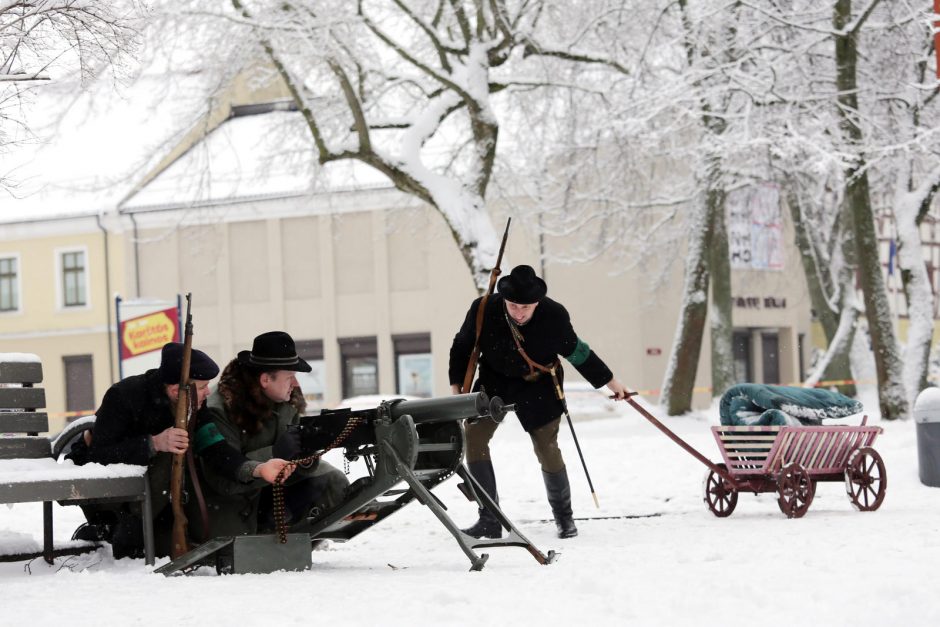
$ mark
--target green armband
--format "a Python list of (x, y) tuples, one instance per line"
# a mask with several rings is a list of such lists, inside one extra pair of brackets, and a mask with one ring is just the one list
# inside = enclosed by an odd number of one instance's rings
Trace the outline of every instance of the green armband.
[(591, 350), (588, 344), (579, 338), (578, 339), (577, 344), (573, 352), (569, 355), (565, 356), (565, 359), (571, 363), (575, 367), (579, 366), (585, 362), (591, 353)]
[(195, 436), (195, 450), (197, 453), (219, 442), (224, 440), (215, 423), (209, 422), (198, 429)]

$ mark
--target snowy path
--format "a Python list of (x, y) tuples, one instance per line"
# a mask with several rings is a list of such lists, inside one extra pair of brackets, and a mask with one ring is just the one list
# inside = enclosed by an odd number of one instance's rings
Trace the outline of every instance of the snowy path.
[[(152, 574), (141, 560), (113, 562), (107, 549), (47, 566), (43, 562), (0, 564), (1, 624), (42, 625), (160, 624), (307, 625), (321, 623), (356, 625), (801, 625), (937, 625), (940, 621), (936, 575), (940, 557), (940, 489), (922, 487), (917, 478), (914, 424), (887, 424), (876, 445), (887, 465), (889, 484), (885, 505), (875, 514), (854, 511), (839, 484), (822, 484), (805, 519), (785, 520), (771, 495), (741, 495), (735, 514), (720, 520), (706, 510), (700, 495), (704, 467), (625, 406), (620, 417), (576, 424), (602, 506), (595, 510), (567, 431), (562, 436), (573, 485), (576, 516), (662, 513), (659, 517), (579, 522), (580, 537), (562, 542), (554, 537), (553, 524), (536, 522), (549, 516), (539, 470), (527, 438), (517, 423), (506, 423), (495, 438), (494, 454), (505, 511), (542, 550), (554, 549), (562, 554), (557, 563), (543, 568), (520, 548), (489, 549), (490, 558), (483, 572), (468, 573), (469, 563), (443, 527), (423, 508), (414, 504), (352, 542), (314, 552), (312, 572), (220, 577), (209, 571), (204, 576), (168, 578)], [(40, 505), (0, 507), (0, 547), (32, 534), (38, 545), (41, 528)], [(711, 459), (719, 454), (708, 430), (711, 415), (667, 420), (668, 424)], [(450, 481), (436, 491), (460, 525), (472, 521), (475, 512)], [(81, 520), (79, 508), (59, 508), (56, 533), (64, 539)]]

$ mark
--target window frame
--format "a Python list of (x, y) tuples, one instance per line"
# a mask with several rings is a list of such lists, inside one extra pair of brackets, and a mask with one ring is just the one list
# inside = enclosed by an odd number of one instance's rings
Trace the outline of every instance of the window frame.
[[(73, 246), (55, 249), (56, 287), (58, 311), (83, 311), (91, 308), (91, 288), (89, 255), (87, 246)], [(66, 304), (65, 273), (65, 254), (81, 253), (84, 261), (82, 270), (84, 294), (84, 302), (80, 304)]]
[(341, 394), (344, 399), (363, 395), (352, 391), (351, 360), (370, 360), (374, 362), (375, 378), (375, 384), (374, 391), (364, 393), (367, 395), (380, 394), (380, 364), (378, 358), (378, 344), (376, 336), (362, 336), (358, 337), (351, 337), (337, 338), (340, 350), (341, 380)]
[(16, 269), (12, 283), (15, 301), (15, 307), (10, 309), (0, 309), (0, 316), (16, 315), (22, 313), (23, 304), (22, 303), (22, 268), (21, 257), (19, 253), (0, 253), (0, 260), (13, 260), (16, 265)]
[(429, 364), (429, 388), (428, 393), (425, 397), (434, 397), (434, 362), (430, 331), (429, 332), (415, 333), (396, 334), (392, 336), (392, 340), (395, 365), (395, 385), (397, 394), (405, 395), (404, 389), (407, 387), (402, 379), (402, 357), (427, 357)]

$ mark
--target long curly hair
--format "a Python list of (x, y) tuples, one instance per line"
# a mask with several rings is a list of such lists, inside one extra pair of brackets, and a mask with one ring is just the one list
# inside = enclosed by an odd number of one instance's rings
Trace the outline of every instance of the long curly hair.
[[(241, 363), (234, 358), (225, 368), (220, 377), (218, 388), (228, 414), (236, 425), (249, 434), (257, 434), (265, 422), (272, 419), (276, 403), (268, 398), (264, 393), (260, 383), (260, 375), (266, 372), (271, 375), (274, 371), (257, 370)], [(289, 403), (302, 415), (306, 408), (306, 401), (300, 386), (292, 389)]]

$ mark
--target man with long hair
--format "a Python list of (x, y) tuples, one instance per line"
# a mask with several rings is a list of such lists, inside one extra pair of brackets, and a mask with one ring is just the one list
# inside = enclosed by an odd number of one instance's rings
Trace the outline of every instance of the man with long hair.
[(209, 418), (198, 427), (194, 445), (204, 486), (209, 519), (208, 533), (201, 534), (206, 538), (273, 531), (274, 521), (271, 486), (283, 469), (285, 479), (285, 505), (290, 524), (300, 531), (307, 520), (329, 510), (342, 500), (348, 481), (343, 473), (323, 461), (304, 468), (291, 462), (301, 457), (300, 437), (296, 425), (307, 406), (294, 373), (311, 371), (311, 367), (296, 354), (295, 344), (289, 333), (273, 331), (255, 337), (251, 351), (243, 351), (223, 369), (218, 386), (208, 399)]

